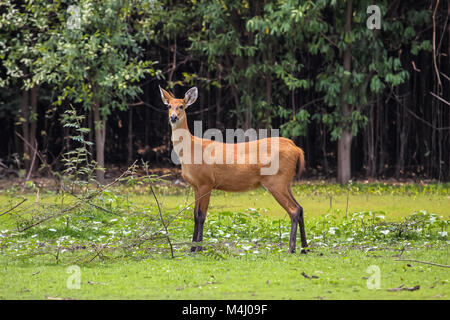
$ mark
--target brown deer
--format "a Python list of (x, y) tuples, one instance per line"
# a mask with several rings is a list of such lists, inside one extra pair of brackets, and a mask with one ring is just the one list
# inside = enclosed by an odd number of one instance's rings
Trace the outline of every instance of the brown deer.
[[(303, 209), (295, 199), (291, 190), (291, 185), (294, 175), (300, 175), (304, 168), (305, 164), (303, 151), (289, 139), (280, 137), (273, 137), (238, 143), (224, 143), (217, 141), (198, 137), (191, 134), (188, 127), (185, 109), (196, 101), (199, 92), (195, 87), (188, 90), (183, 99), (177, 99), (174, 95), (159, 87), (162, 101), (168, 108), (169, 121), (172, 128), (172, 141), (174, 149), (181, 161), (182, 176), (187, 183), (192, 186), (195, 192), (194, 227), (192, 253), (202, 249), (199, 243), (203, 242), (203, 228), (210, 199), (210, 194), (213, 189), (236, 192), (246, 191), (262, 186), (272, 194), (277, 201), (287, 212), (291, 219), (291, 228), (289, 244), (289, 252), (294, 254), (296, 245), (297, 223), (300, 228), (302, 254), (307, 246), (306, 234), (304, 224)], [(263, 170), (274, 167), (274, 161), (278, 161), (275, 172), (263, 175)], [(194, 160), (196, 150), (200, 150), (205, 157), (198, 161)], [(261, 152), (264, 148), (271, 157), (262, 157)]]

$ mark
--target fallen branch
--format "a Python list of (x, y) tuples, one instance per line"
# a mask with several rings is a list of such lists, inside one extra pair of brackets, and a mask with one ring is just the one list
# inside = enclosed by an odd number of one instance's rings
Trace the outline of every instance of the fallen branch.
[(87, 203), (91, 205), (90, 200), (95, 197), (102, 192), (119, 181), (122, 177), (128, 173), (129, 173), (130, 168), (134, 167), (135, 163), (136, 165), (137, 159), (132, 165), (117, 178), (113, 181), (107, 185), (104, 186), (95, 192), (91, 193), (91, 194), (84, 198), (79, 199), (79, 201), (70, 207), (60, 211), (59, 212), (52, 215), (46, 217), (34, 223), (19, 230), (19, 232), (23, 232), (44, 222), (54, 218), (62, 215), (72, 210), (81, 205)]
[(16, 208), (18, 207), (26, 201), (28, 200), (25, 197), (21, 202), (15, 205), (15, 206), (8, 210), (0, 214), (0, 216), (2, 216), (12, 211)]
[(308, 279), (318, 279), (319, 277), (315, 275), (308, 275), (304, 272), (302, 272), (302, 276)]
[(413, 287), (404, 287), (404, 284), (403, 284), (396, 288), (386, 289), (391, 292), (404, 291), (415, 291), (420, 289), (420, 285), (417, 285)]
[(81, 201), (87, 201), (87, 204), (110, 214), (116, 215), (118, 216), (120, 215), (112, 211), (100, 206), (93, 203), (92, 202), (91, 200), (87, 200), (80, 197), (75, 194), (75, 193), (68, 191), (69, 194), (77, 199)]
[(414, 262), (426, 264), (436, 266), (447, 268), (450, 268), (450, 265), (437, 264), (437, 263), (430, 262), (417, 260), (411, 259), (397, 259), (394, 261), (399, 261)]
[(60, 211), (59, 212), (52, 215), (46, 217), (38, 221), (19, 230), (17, 231), (22, 232), (23, 232), (44, 222), (54, 218), (62, 215), (69, 211), (70, 211), (84, 203), (81, 200), (80, 202), (75, 204), (70, 207)]

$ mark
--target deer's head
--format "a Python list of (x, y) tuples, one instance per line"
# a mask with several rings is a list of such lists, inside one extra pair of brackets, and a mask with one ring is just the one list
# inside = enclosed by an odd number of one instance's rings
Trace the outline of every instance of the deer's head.
[(192, 105), (196, 100), (198, 96), (198, 91), (196, 87), (189, 89), (185, 94), (184, 98), (180, 99), (175, 98), (173, 94), (159, 87), (161, 95), (162, 101), (169, 109), (168, 117), (169, 115), (169, 121), (172, 127), (172, 128), (176, 128), (180, 122), (185, 119), (186, 115), (185, 110), (188, 106)]

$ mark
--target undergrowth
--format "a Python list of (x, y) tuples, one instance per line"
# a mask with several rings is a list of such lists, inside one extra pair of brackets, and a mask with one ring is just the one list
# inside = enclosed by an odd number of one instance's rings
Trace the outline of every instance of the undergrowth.
[[(168, 256), (172, 246), (175, 258), (189, 254), (190, 242), (193, 227), (192, 216), (193, 204), (186, 202), (174, 210), (162, 210), (164, 222), (159, 218), (159, 212), (154, 200), (149, 197), (149, 204), (137, 205), (125, 194), (120, 194), (122, 186), (112, 186), (107, 189), (84, 190), (83, 194), (74, 195), (71, 202), (56, 204), (35, 203), (25, 208), (16, 208), (11, 218), (10, 228), (0, 230), (0, 252), (12, 259), (28, 259), (39, 256), (51, 261), (73, 263), (88, 263), (96, 259), (144, 259), (159, 256)], [(358, 247), (364, 250), (373, 250), (389, 247), (402, 248), (448, 244), (448, 221), (424, 210), (415, 212), (400, 221), (394, 222), (386, 221), (384, 212), (368, 211), (346, 214), (338, 210), (330, 210), (319, 218), (307, 220), (306, 227), (309, 244), (312, 250), (316, 248)], [(265, 208), (249, 208), (237, 212), (229, 211), (209, 212), (205, 227), (204, 254), (219, 259), (248, 254), (263, 255), (267, 253), (287, 251), (290, 228), (290, 218), (275, 219), (265, 215)], [(123, 177), (122, 183), (151, 183), (151, 177), (139, 178), (135, 176), (127, 180)]]

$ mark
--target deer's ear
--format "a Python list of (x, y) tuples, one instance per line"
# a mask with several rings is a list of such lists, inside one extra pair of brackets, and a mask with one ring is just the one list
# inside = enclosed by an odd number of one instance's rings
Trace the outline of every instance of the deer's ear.
[(169, 105), (170, 98), (171, 100), (173, 97), (170, 93), (163, 89), (159, 86), (159, 88), (161, 95), (162, 102), (166, 105)]
[(186, 92), (184, 99), (184, 101), (186, 105), (186, 107), (193, 104), (196, 100), (198, 96), (198, 91), (196, 87), (194, 87), (190, 89)]

